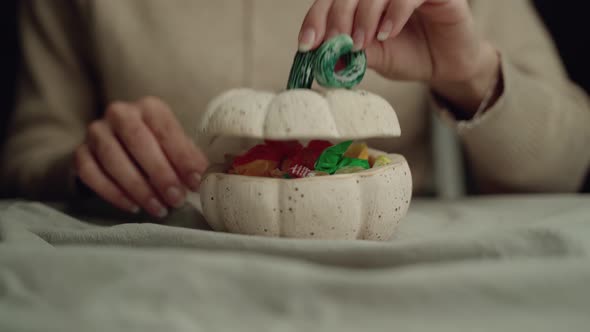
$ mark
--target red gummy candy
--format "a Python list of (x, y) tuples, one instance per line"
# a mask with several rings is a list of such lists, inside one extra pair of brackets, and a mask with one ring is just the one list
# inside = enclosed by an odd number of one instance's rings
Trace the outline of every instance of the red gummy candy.
[(301, 164), (301, 159), (302, 161), (301, 155), (302, 151), (300, 151), (300, 152), (284, 160), (281, 165), (281, 170), (284, 172), (288, 172), (290, 168), (298, 164)]
[(277, 150), (272, 147), (265, 144), (261, 144), (253, 147), (244, 154), (240, 156), (235, 157), (233, 163), (234, 167), (250, 163), (257, 160), (267, 160), (274, 161), (278, 163), (280, 162), (282, 158), (281, 154)]
[(313, 150), (321, 150), (322, 152), (333, 145), (331, 142), (323, 140), (313, 140), (309, 142), (307, 148)]
[(294, 140), (290, 141), (281, 141), (265, 140), (266, 145), (270, 146), (281, 154), (283, 158), (292, 156), (302, 150), (303, 146), (299, 142)]
[(296, 165), (300, 165), (312, 170), (314, 169), (315, 163), (325, 149), (333, 145), (329, 141), (317, 140), (313, 140), (308, 143), (308, 145), (293, 156), (284, 161), (281, 168), (284, 171), (288, 171), (292, 167)]
[(315, 164), (317, 160), (324, 151), (328, 148), (333, 144), (327, 141), (314, 140), (309, 143), (306, 149), (303, 154), (301, 164), (306, 167), (313, 170), (315, 168)]
[(300, 151), (303, 147), (298, 141), (276, 141), (266, 140), (264, 144), (260, 144), (253, 147), (244, 154), (235, 158), (233, 164), (235, 166), (243, 165), (258, 160), (266, 160), (275, 161), (279, 163), (286, 157), (293, 155)]

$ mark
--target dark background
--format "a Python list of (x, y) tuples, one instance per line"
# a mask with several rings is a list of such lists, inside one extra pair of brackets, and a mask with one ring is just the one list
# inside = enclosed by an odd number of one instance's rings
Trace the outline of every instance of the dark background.
[[(567, 0), (563, 1), (553, 0), (536, 0), (535, 5), (554, 38), (571, 78), (589, 92), (590, 87), (590, 26), (585, 8), (585, 1)], [(19, 61), (18, 50), (18, 34), (16, 9), (18, 0), (1, 0), (0, 5), (0, 43), (1, 47), (0, 62), (0, 145), (5, 134), (7, 121), (14, 102), (16, 69)], [(586, 192), (590, 192), (590, 175), (586, 183)], [(36, 0), (40, 1), (54, 1), (52, 0)]]
[(18, 55), (16, 12), (16, 1), (12, 0), (0, 1), (0, 68), (0, 145), (4, 136), (9, 112), (12, 108), (14, 99), (14, 84), (16, 73)]

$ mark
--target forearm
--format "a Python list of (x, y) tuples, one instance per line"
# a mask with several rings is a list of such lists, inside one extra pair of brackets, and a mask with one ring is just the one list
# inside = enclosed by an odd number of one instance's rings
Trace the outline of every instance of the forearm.
[(481, 46), (480, 57), (473, 59), (475, 71), (467, 79), (460, 81), (436, 81), (429, 83), (433, 93), (446, 103), (452, 108), (454, 114), (458, 119), (465, 120), (471, 119), (478, 112), (483, 112), (494, 105), (503, 92), (503, 80), (499, 53), (492, 44), (486, 41), (482, 41)]
[[(470, 2), (482, 41), (487, 39), (499, 55), (498, 84), (493, 97), (485, 110), (474, 116), (473, 111), (482, 100), (486, 80), (484, 75), (479, 75), (480, 79), (457, 86), (450, 84), (432, 87), (442, 102), (438, 104), (448, 111), (443, 112), (456, 127), (465, 149), (471, 167), (479, 183), (494, 188), (493, 192), (573, 192), (578, 190), (590, 165), (590, 150), (587, 145), (590, 141), (590, 102), (587, 95), (569, 80), (549, 35), (545, 30), (529, 1), (494, 1), (474, 0)], [(494, 65), (490, 63), (488, 73), (493, 73)], [(477, 63), (487, 63), (483, 59)], [(499, 24), (500, 16), (503, 21)]]
[(590, 165), (590, 150), (587, 145), (590, 140), (590, 104), (585, 93), (565, 79), (552, 81), (522, 71), (512, 64), (509, 59), (503, 59), (502, 64), (504, 91), (496, 103), (483, 115), (474, 121), (459, 123), (458, 130), (470, 161), (476, 174), (482, 182), (489, 183), (504, 190), (534, 192), (572, 192), (578, 190)]

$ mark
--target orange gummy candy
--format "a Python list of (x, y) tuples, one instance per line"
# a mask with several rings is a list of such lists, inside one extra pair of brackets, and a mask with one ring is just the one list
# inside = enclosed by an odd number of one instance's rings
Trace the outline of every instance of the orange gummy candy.
[(234, 166), (232, 174), (235, 174), (249, 176), (266, 177), (270, 177), (273, 170), (275, 170), (278, 166), (278, 162), (269, 160), (256, 160), (245, 164)]

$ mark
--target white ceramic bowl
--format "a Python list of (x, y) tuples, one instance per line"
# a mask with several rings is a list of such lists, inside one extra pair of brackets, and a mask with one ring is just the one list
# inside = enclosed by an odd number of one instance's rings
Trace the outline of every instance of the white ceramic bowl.
[(200, 200), (204, 216), (211, 227), (217, 231), (253, 235), (294, 238), (329, 239), (351, 240), (356, 239), (382, 241), (390, 239), (409, 208), (412, 192), (412, 183), (410, 170), (406, 160), (402, 155), (391, 154), (392, 164), (357, 173), (294, 179), (263, 178), (228, 174), (224, 173), (224, 167), (220, 165), (212, 166), (203, 178), (200, 193)]

